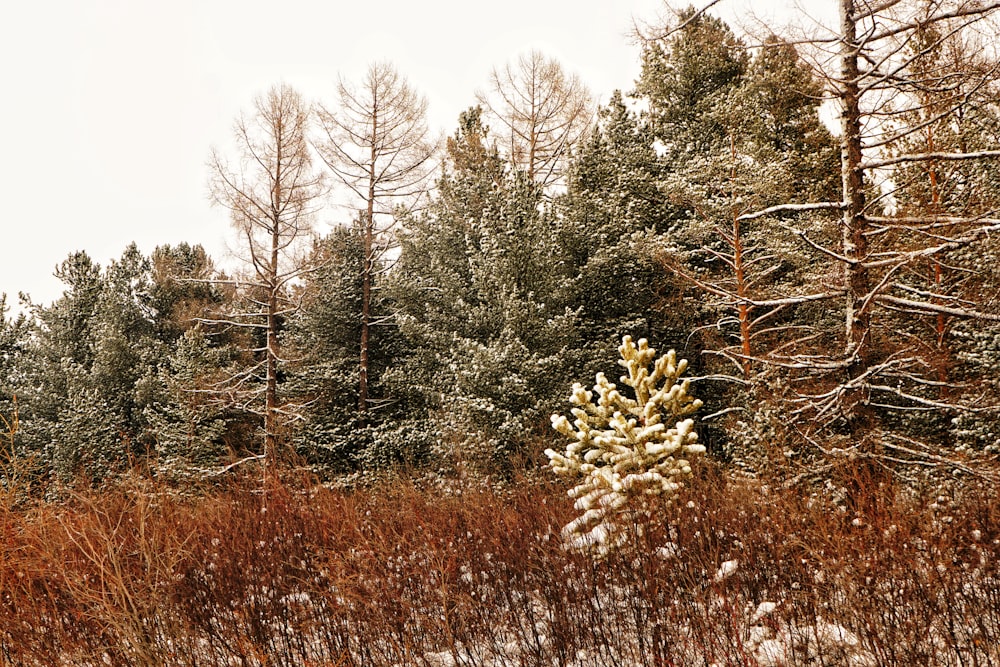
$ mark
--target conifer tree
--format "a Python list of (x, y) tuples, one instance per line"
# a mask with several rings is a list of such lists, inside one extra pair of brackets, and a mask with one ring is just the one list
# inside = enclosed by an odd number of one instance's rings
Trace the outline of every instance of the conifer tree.
[[(672, 292), (673, 311), (679, 313), (686, 325), (682, 340), (670, 344), (705, 350), (693, 360), (699, 371), (714, 378), (702, 390), (709, 401), (727, 406), (706, 425), (706, 441), (740, 460), (762, 440), (754, 436), (735, 439), (737, 420), (753, 423), (771, 378), (757, 360), (793, 337), (809, 337), (826, 323), (822, 301), (836, 295), (831, 289), (817, 295), (814, 285), (827, 283), (807, 249), (801, 247), (798, 238), (773, 216), (743, 217), (772, 205), (835, 196), (838, 166), (835, 140), (819, 119), (822, 87), (792, 45), (770, 35), (753, 54), (723, 21), (691, 8), (678, 13), (677, 24), (643, 34), (643, 71), (634, 94), (649, 111), (641, 119), (656, 146), (655, 190), (665, 221), (658, 236), (646, 241), (657, 250), (670, 278), (660, 279)], [(799, 217), (799, 225), (819, 240), (837, 232), (829, 221)]]
[[(605, 358), (616, 349), (623, 335), (630, 332), (667, 341), (679, 348), (690, 334), (691, 312), (676, 306), (687, 285), (665, 274), (657, 254), (659, 236), (670, 233), (684, 214), (684, 208), (671, 202), (659, 187), (670, 166), (657, 155), (650, 126), (629, 109), (620, 93), (615, 91), (608, 105), (599, 111), (597, 122), (588, 140), (582, 144), (569, 172), (567, 192), (556, 200), (554, 223), (558, 242), (566, 263), (563, 293), (569, 307), (578, 313), (581, 333), (594, 360)], [(622, 298), (622, 289), (628, 289), (628, 298)]]
[(234, 307), (235, 290), (215, 268), (212, 260), (201, 246), (182, 243), (175, 246), (158, 246), (150, 256), (150, 306), (154, 313), (153, 333), (165, 349), (155, 365), (138, 381), (136, 390), (141, 397), (145, 427), (142, 441), (150, 447), (151, 468), (161, 474), (175, 478), (202, 476), (213, 467), (246, 453), (249, 444), (244, 434), (252, 431), (252, 417), (238, 410), (233, 395), (221, 389), (228, 386), (226, 381), (251, 362), (240, 330), (223, 323), (213, 325), (205, 321)]
[[(996, 65), (977, 69), (937, 58), (937, 45), (979, 29), (993, 34), (987, 20), (999, 9), (997, 5), (955, 0), (870, 6), (851, 0), (839, 0), (839, 25), (813, 40), (815, 71), (840, 109), (840, 191), (833, 197), (781, 202), (739, 214), (739, 222), (774, 218), (796, 237), (799, 247), (811, 254), (827, 289), (785, 294), (789, 303), (803, 304), (812, 297), (840, 305), (837, 326), (820, 326), (809, 336), (790, 337), (763, 357), (769, 367), (783, 371), (792, 387), (786, 405), (807, 449), (829, 460), (849, 451), (855, 456), (892, 463), (898, 473), (900, 462), (917, 462), (922, 467), (967, 467), (948, 457), (948, 444), (933, 430), (907, 429), (921, 421), (913, 416), (934, 413), (960, 414), (967, 406), (940, 393), (944, 385), (935, 370), (934, 351), (913, 336), (913, 323), (942, 316), (983, 322), (1000, 320), (983, 299), (954, 300), (951, 295), (913, 280), (930, 264), (950, 265), (962, 252), (981, 252), (999, 224), (991, 208), (964, 207), (954, 212), (935, 210), (933, 198), (914, 208), (909, 193), (927, 192), (931, 172), (945, 165), (992, 165), (1000, 155), (993, 145), (977, 150), (919, 145), (939, 121), (958, 124), (971, 107), (966, 91), (990, 89), (996, 77)], [(825, 226), (838, 229), (836, 235), (818, 233)], [(907, 202), (908, 213), (900, 210), (895, 203)], [(921, 179), (906, 175), (924, 169)]]
[(24, 445), (39, 455), (41, 463), (67, 481), (81, 475), (96, 481), (115, 475), (145, 453), (144, 395), (137, 389), (141, 379), (152, 372), (165, 350), (155, 335), (154, 312), (150, 307), (150, 269), (148, 261), (133, 244), (103, 270), (84, 253), (74, 253), (58, 267), (56, 273), (68, 286), (62, 297), (47, 307), (33, 306), (35, 328), (22, 403)]
[(687, 457), (704, 453), (691, 419), (681, 419), (697, 411), (703, 403), (689, 395), (690, 380), (678, 381), (688, 365), (685, 360), (678, 361), (673, 350), (658, 359), (644, 338), (635, 344), (629, 336), (625, 336), (619, 349), (621, 365), (628, 371), (619, 381), (631, 389), (631, 396), (625, 395), (600, 372), (592, 392), (575, 382), (570, 399), (575, 420), (571, 423), (565, 416), (554, 414), (551, 418), (553, 428), (572, 440), (563, 453), (550, 449), (545, 452), (555, 473), (580, 481), (568, 494), (576, 500), (575, 507), (583, 513), (562, 529), (567, 548), (603, 556), (623, 546), (649, 516), (646, 502), (653, 496), (670, 502), (692, 471)]
[(508, 171), (498, 153), (492, 149), (478, 108), (462, 114), (458, 132), (448, 144), (448, 163), (428, 210), (407, 222), (398, 265), (391, 276), (398, 323), (413, 352), (389, 373), (398, 391), (419, 398), (432, 412), (444, 453), (491, 467), (504, 464), (510, 452), (521, 451), (534, 434), (540, 433), (556, 393), (556, 380), (577, 365), (581, 356), (575, 315), (565, 307), (562, 286), (567, 268), (538, 185), (521, 173)]
[[(818, 281), (812, 257), (776, 217), (746, 218), (744, 214), (782, 203), (808, 201), (810, 197), (834, 197), (836, 190), (836, 143), (819, 119), (821, 88), (792, 46), (770, 36), (751, 62), (741, 82), (724, 101), (726, 108), (715, 109), (727, 139), (706, 163), (681, 170), (669, 185), (673, 196), (690, 203), (694, 214), (688, 238), (698, 245), (683, 257), (685, 277), (705, 292), (716, 311), (715, 331), (724, 336), (712, 350), (733, 363), (729, 369), (749, 381), (760, 368), (755, 359), (788, 342), (791, 336), (814, 334), (819, 314), (810, 307), (833, 294), (814, 289)], [(832, 225), (799, 217), (798, 225), (817, 239), (830, 238), (835, 231)], [(787, 299), (807, 294), (798, 303)]]
[[(294, 436), (297, 450), (304, 460), (324, 472), (350, 472), (360, 469), (382, 468), (402, 462), (413, 463), (415, 454), (403, 443), (386, 441), (385, 435), (402, 408), (400, 397), (387, 393), (382, 377), (400, 354), (400, 341), (394, 319), (384, 317), (372, 322), (369, 333), (371, 348), (369, 356), (368, 410), (364, 420), (358, 414), (359, 388), (357, 362), (361, 343), (364, 247), (364, 227), (360, 218), (351, 226), (338, 227), (314, 245), (312, 262), (317, 268), (301, 285), (302, 309), (288, 321), (286, 340), (297, 361), (289, 367), (287, 386), (304, 405), (304, 421)], [(372, 285), (372, 312), (392, 313), (393, 309), (383, 288), (384, 267), (376, 263), (375, 280)]]
[(24, 354), (27, 343), (28, 321), (23, 313), (13, 319), (9, 317), (9, 310), (6, 294), (0, 294), (0, 414), (7, 415), (12, 415), (14, 411), (13, 401), (23, 372)]
[(529, 180), (539, 185), (548, 194), (552, 186), (563, 183), (573, 149), (585, 137), (593, 119), (593, 103), (590, 93), (578, 76), (567, 74), (556, 60), (544, 56), (540, 51), (533, 50), (501, 69), (494, 69), (491, 74), (489, 91), (477, 93), (478, 103), (488, 111), (494, 126), (494, 134), (512, 169), (523, 172)]
[(237, 159), (231, 163), (214, 150), (211, 163), (213, 201), (227, 210), (242, 241), (250, 269), (249, 279), (222, 281), (240, 289), (241, 310), (207, 319), (210, 324), (227, 324), (247, 330), (256, 359), (250, 366), (233, 376), (228, 384), (243, 408), (260, 416), (263, 424), (263, 458), (266, 470), (277, 463), (279, 442), (286, 419), (298, 411), (288, 403), (279, 386), (282, 362), (280, 333), (284, 320), (299, 307), (291, 287), (310, 270), (302, 253), (312, 235), (312, 227), (323, 180), (313, 169), (308, 140), (310, 110), (299, 94), (287, 85), (279, 85), (255, 100), (253, 114), (236, 121)]
[(198, 325), (198, 321), (223, 309), (225, 301), (232, 296), (232, 290), (227, 288), (225, 282), (215, 283), (215, 279), (220, 278), (213, 261), (202, 246), (182, 243), (175, 246), (165, 245), (156, 247), (150, 257), (151, 273), (151, 307), (155, 311), (159, 337), (165, 342), (173, 342), (189, 329)]
[(696, 12), (693, 7), (679, 12), (677, 23), (683, 27), (666, 35), (645, 35), (642, 56), (642, 72), (636, 86), (636, 95), (647, 101), (650, 127), (673, 161), (694, 158), (725, 143), (726, 133), (719, 111), (721, 104), (739, 83), (747, 68), (749, 59), (745, 46), (723, 21), (710, 15)]
[(17, 394), (25, 373), (28, 326), (27, 318), (22, 314), (12, 319), (8, 316), (7, 294), (0, 294), (0, 488), (5, 488), (9, 481), (6, 477), (21, 472), (19, 460), (24, 455), (15, 434), (19, 428), (19, 409), (17, 403)]
[(200, 325), (185, 330), (173, 343), (171, 352), (156, 369), (139, 382), (138, 389), (144, 396), (144, 418), (147, 425), (146, 440), (151, 443), (155, 460), (150, 462), (153, 469), (169, 478), (201, 477), (235, 454), (243, 454), (244, 443), (233, 442), (226, 437), (235, 434), (244, 435), (236, 426), (243, 415), (238, 414), (231, 402), (219, 399), (219, 392), (214, 389), (235, 373), (242, 360), (234, 346), (222, 345), (205, 334)]

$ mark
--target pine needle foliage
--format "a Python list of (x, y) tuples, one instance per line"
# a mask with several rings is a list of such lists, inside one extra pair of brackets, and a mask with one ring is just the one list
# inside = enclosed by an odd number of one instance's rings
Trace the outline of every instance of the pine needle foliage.
[[(674, 349), (654, 361), (656, 354), (644, 338), (635, 343), (626, 335), (618, 349), (622, 358), (618, 363), (628, 371), (619, 381), (632, 389), (633, 398), (624, 395), (600, 372), (591, 392), (578, 383), (573, 385), (571, 398), (573, 422), (563, 415), (552, 415), (553, 428), (573, 440), (561, 454), (549, 448), (545, 452), (554, 471), (561, 476), (582, 480), (568, 493), (582, 514), (563, 528), (567, 549), (590, 552), (602, 557), (626, 544), (636, 528), (641, 531), (641, 517), (647, 513), (644, 502), (654, 496), (669, 502), (683, 486), (683, 479), (692, 475), (688, 457), (705, 453), (690, 418), (683, 419), (702, 407), (702, 401), (689, 395), (690, 379), (678, 380), (687, 367), (687, 360), (677, 360)], [(675, 421), (671, 428), (664, 421)]]

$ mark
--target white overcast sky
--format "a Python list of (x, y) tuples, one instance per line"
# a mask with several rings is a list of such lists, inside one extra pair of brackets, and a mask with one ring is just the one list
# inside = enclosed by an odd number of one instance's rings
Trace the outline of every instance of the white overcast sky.
[[(308, 97), (333, 103), (337, 75), (356, 81), (370, 61), (390, 60), (428, 100), (431, 127), (451, 135), (459, 112), (473, 104), (475, 91), (485, 85), (490, 71), (534, 47), (559, 60), (568, 71), (578, 74), (602, 101), (616, 88), (630, 90), (639, 71), (639, 51), (629, 38), (634, 20), (653, 20), (664, 10), (662, 0), (503, 0), (491, 4), (459, 0), (270, 0), (22, 0), (5, 5), (0, 32), (0, 289), (16, 309), (18, 291), (28, 292), (36, 303), (47, 304), (60, 295), (63, 286), (51, 273), (70, 252), (85, 250), (103, 266), (134, 240), (146, 254), (161, 243), (199, 243), (224, 264), (231, 235), (226, 213), (208, 202), (206, 161), (212, 145), (225, 146), (235, 117), (273, 84), (284, 80)], [(732, 22), (750, 6), (759, 15), (785, 17), (786, 0), (728, 0), (717, 6), (719, 15)]]

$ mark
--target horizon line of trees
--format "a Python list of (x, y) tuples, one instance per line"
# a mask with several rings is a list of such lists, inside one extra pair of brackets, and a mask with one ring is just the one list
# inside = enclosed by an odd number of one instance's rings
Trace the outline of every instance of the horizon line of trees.
[[(176, 479), (212, 477), (255, 460), (270, 474), (281, 461), (294, 460), (325, 476), (403, 465), (504, 475), (517, 457), (537, 458), (549, 436), (549, 415), (562, 409), (569, 385), (610, 367), (622, 336), (644, 337), (689, 359), (706, 405), (698, 427), (711, 452), (753, 472), (784, 470), (823, 475), (848, 458), (903, 477), (918, 469), (973, 472), (972, 458), (1000, 453), (1000, 88), (1000, 62), (989, 47), (997, 5), (958, 0), (902, 0), (871, 9), (853, 0), (838, 0), (841, 20), (832, 37), (791, 40), (772, 35), (752, 45), (710, 14), (690, 8), (642, 39), (642, 73), (629, 95), (617, 92), (597, 110), (581, 81), (536, 51), (499, 70), (443, 143), (434, 140), (425, 123), (426, 103), (390, 64), (373, 64), (360, 82), (339, 81), (336, 105), (309, 105), (288, 85), (275, 86), (235, 123), (236, 152), (211, 154), (212, 200), (227, 210), (245, 253), (246, 269), (223, 274), (199, 245), (161, 246), (145, 257), (133, 244), (104, 268), (79, 251), (55, 269), (66, 288), (62, 297), (11, 320), (0, 300), (0, 415), (18, 415), (18, 429), (4, 448), (1, 475), (28, 469), (35, 480), (107, 479), (136, 464)], [(357, 214), (322, 238), (313, 232), (332, 183), (351, 194)], [(834, 133), (820, 120), (820, 106), (830, 99), (838, 104), (841, 127)]]

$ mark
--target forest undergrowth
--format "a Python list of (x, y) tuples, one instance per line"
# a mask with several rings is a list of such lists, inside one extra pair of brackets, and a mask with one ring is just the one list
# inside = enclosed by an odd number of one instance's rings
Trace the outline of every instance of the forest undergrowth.
[(0, 505), (0, 665), (576, 665), (1000, 665), (1000, 511), (994, 489), (968, 483), (946, 497), (901, 490), (854, 467), (841, 478), (871, 492), (843, 503), (821, 488), (812, 493), (733, 477), (711, 461), (698, 464), (692, 484), (634, 538), (635, 548), (596, 558), (564, 549), (559, 531), (575, 514), (564, 484), (528, 479), (497, 485), (478, 482), (446, 484), (404, 478), (347, 491), (290, 480), (261, 490), (258, 479), (235, 479), (193, 495), (180, 495), (148, 479), (134, 478), (109, 489), (77, 491), (58, 501)]

